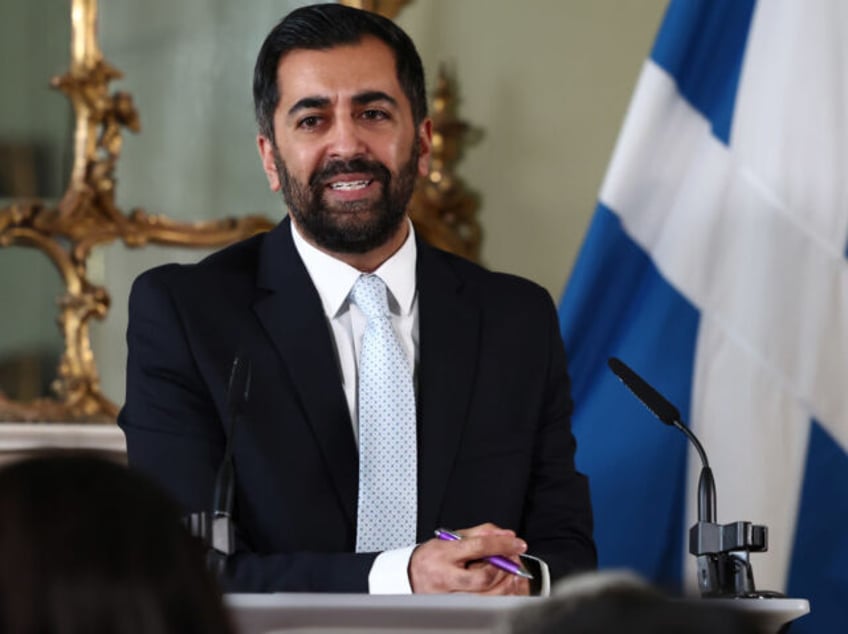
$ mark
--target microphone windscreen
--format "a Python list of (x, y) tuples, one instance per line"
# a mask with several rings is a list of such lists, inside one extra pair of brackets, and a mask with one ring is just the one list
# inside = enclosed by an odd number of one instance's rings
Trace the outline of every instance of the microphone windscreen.
[(681, 420), (677, 408), (625, 364), (615, 357), (610, 357), (607, 362), (610, 368), (625, 385), (657, 418), (666, 424), (671, 425)]

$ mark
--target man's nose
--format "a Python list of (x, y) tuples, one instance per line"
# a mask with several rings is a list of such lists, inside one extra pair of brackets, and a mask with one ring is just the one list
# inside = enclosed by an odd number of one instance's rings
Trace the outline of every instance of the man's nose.
[(361, 131), (354, 120), (346, 117), (339, 117), (334, 123), (329, 140), (328, 153), (330, 157), (350, 158), (362, 155), (366, 153), (366, 145), (362, 136)]

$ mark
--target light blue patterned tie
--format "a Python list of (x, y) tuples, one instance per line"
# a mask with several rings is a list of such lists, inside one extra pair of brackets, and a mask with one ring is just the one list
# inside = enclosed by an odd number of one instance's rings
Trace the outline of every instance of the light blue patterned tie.
[(416, 539), (417, 505), (417, 459), (415, 398), (410, 365), (392, 325), (387, 300), (387, 290), (383, 281), (375, 275), (361, 275), (352, 289), (351, 298), (368, 319), (362, 340), (359, 364), (358, 426), (359, 430), (359, 487), (356, 552), (375, 552), (414, 544)]

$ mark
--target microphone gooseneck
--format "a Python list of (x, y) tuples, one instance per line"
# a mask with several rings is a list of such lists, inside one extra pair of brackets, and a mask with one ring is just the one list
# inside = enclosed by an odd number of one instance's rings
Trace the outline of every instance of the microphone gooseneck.
[(241, 417), (249, 396), (251, 377), (251, 364), (237, 354), (234, 359), (229, 379), (226, 406), (228, 421), (227, 441), (224, 456), (218, 470), (213, 497), (212, 511), (214, 517), (230, 516), (233, 510), (234, 482), (234, 468), (232, 456), (233, 446), (233, 438), (237, 420)]
[(706, 453), (702, 445), (692, 431), (682, 423), (680, 413), (676, 407), (628, 366), (617, 358), (611, 356), (608, 360), (608, 365), (613, 372), (636, 397), (662, 422), (678, 429), (691, 441), (698, 453), (702, 464), (698, 488), (698, 520), (704, 522), (716, 522), (717, 497), (715, 483)]
[(251, 378), (251, 364), (240, 355), (236, 354), (231, 368), (223, 417), (227, 428), (224, 453), (215, 478), (210, 510), (192, 512), (184, 517), (183, 521), (190, 534), (200, 539), (206, 545), (206, 560), (208, 568), (216, 577), (221, 578), (225, 571), (228, 557), (235, 551), (235, 527), (232, 519), (235, 484), (233, 456), (234, 435), (244, 412), (249, 397)]

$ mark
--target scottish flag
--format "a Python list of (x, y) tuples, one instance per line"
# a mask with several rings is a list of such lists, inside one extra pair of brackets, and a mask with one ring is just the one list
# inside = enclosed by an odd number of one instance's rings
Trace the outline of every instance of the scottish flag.
[(695, 588), (694, 558), (688, 555), (686, 531), (695, 520), (695, 483), (700, 466), (682, 434), (657, 422), (606, 368), (608, 356), (620, 357), (676, 404), (706, 448), (717, 482), (719, 523), (746, 520), (769, 527), (769, 552), (751, 555), (757, 586), (810, 600), (812, 612), (794, 625), (792, 632), (848, 632), (848, 223), (848, 2), (839, 0), (672, 0), (639, 80), (601, 191), (598, 206), (560, 306), (561, 327), (571, 361), (579, 468), (590, 475), (601, 566), (634, 568), (663, 586)]

